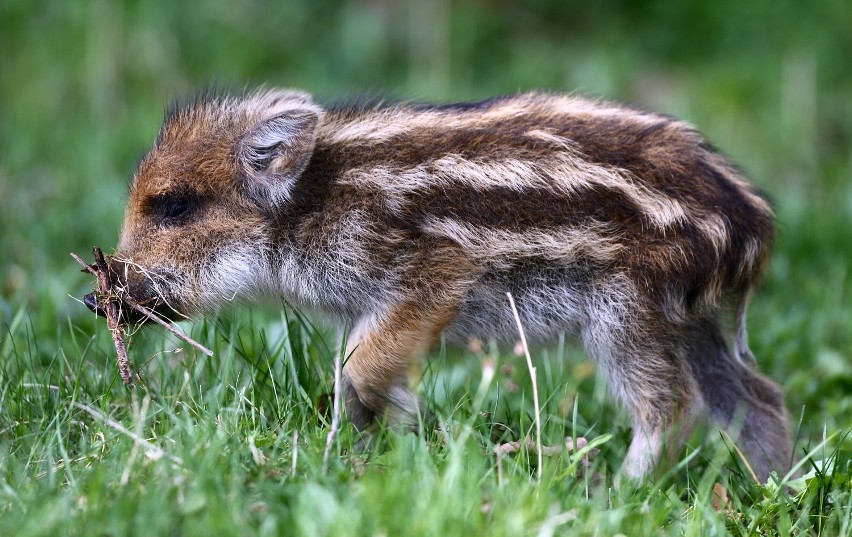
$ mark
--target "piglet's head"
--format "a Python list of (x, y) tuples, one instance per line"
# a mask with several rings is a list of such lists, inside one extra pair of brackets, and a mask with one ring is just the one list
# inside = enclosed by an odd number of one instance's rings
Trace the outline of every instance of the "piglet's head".
[[(153, 148), (142, 160), (132, 182), (119, 245), (109, 267), (114, 284), (138, 302), (174, 319), (217, 307), (227, 301), (266, 293), (274, 278), (270, 256), (269, 226), (282, 205), (288, 202), (292, 188), (310, 161), (314, 146), (315, 133), (323, 112), (307, 94), (289, 91), (266, 91), (241, 97), (204, 97), (169, 112)], [(97, 311), (95, 298), (88, 295), (83, 301)]]

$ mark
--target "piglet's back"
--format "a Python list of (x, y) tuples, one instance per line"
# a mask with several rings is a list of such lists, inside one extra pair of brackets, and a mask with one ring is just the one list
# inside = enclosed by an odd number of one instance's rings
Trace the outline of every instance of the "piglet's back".
[(335, 189), (347, 191), (347, 203), (371, 206), (397, 228), (449, 239), (462, 246), (471, 259), (490, 270), (508, 270), (529, 260), (557, 266), (578, 265), (625, 274), (650, 293), (673, 293), (688, 304), (715, 304), (727, 289), (742, 291), (751, 287), (765, 265), (773, 234), (773, 214), (768, 204), (716, 150), (688, 124), (668, 117), (569, 96), (529, 93), (457, 105), (373, 104), (330, 109), (318, 134), (316, 155), (333, 155), (334, 159), (321, 159), (326, 177), (333, 176)]

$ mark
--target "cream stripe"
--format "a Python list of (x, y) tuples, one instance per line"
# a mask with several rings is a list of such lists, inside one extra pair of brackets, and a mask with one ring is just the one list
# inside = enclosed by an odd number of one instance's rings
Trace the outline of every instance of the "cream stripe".
[(567, 264), (583, 259), (607, 262), (614, 260), (624, 247), (608, 227), (602, 224), (592, 228), (564, 228), (556, 230), (515, 232), (468, 224), (445, 218), (430, 218), (425, 221), (422, 227), (426, 232), (451, 239), (462, 247), (470, 258), (493, 268), (510, 268), (515, 260), (536, 256)]
[(564, 195), (566, 203), (570, 203), (572, 193), (597, 186), (620, 192), (633, 201), (660, 230), (686, 220), (686, 211), (680, 202), (636, 182), (625, 170), (593, 164), (574, 154), (564, 152), (536, 162), (508, 159), (501, 161), (486, 159), (475, 161), (456, 155), (448, 155), (427, 163), (400, 171), (387, 166), (355, 169), (344, 173), (340, 180), (342, 184), (375, 189), (386, 195), (391, 211), (403, 208), (407, 196), (424, 190), (462, 185), (487, 194), (488, 188), (503, 187), (519, 191), (541, 189)]
[(366, 110), (363, 115), (354, 119), (335, 118), (331, 113), (322, 129), (321, 136), (332, 143), (356, 144), (361, 143), (373, 143), (412, 133), (421, 133), (425, 130), (436, 130), (445, 131), (487, 126), (492, 123), (526, 115), (544, 116), (557, 120), (560, 116), (599, 119), (618, 119), (628, 123), (638, 123), (644, 125), (673, 121), (661, 116), (620, 107), (611, 103), (602, 103), (578, 97), (551, 95), (539, 93), (526, 93), (494, 102), (486, 108), (461, 112), (442, 110), (416, 110), (405, 103), (398, 104), (375, 110)]

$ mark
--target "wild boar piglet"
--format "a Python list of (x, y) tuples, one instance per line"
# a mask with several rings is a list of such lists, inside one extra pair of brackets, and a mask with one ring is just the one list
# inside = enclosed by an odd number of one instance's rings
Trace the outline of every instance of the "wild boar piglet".
[[(193, 316), (235, 300), (250, 302), (267, 297), (319, 312), (351, 328), (343, 379), (347, 416), (361, 430), (378, 418), (403, 427), (416, 425), (420, 400), (408, 389), (409, 369), (442, 332), (450, 342), (475, 338), (513, 341), (518, 335), (506, 293), (511, 291), (530, 339), (544, 343), (565, 331), (576, 334), (632, 417), (634, 435), (621, 471), (629, 477), (644, 477), (689, 434), (695, 418), (703, 412), (724, 428), (736, 423), (737, 443), (760, 478), (787, 469), (791, 455), (783, 394), (777, 385), (755, 371), (746, 336), (745, 313), (749, 294), (767, 263), (773, 235), (773, 212), (763, 197), (691, 125), (673, 118), (573, 96), (533, 92), (470, 103), (431, 105), (402, 101), (320, 106), (306, 93), (284, 90), (263, 90), (238, 96), (206, 95), (170, 109), (155, 144), (135, 172), (120, 240), (111, 269), (130, 296), (171, 316)], [(733, 325), (731, 347), (723, 326)]]

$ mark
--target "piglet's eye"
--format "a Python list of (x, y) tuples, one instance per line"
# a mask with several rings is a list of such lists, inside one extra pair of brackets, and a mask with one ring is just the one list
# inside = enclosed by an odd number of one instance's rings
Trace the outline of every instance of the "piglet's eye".
[(189, 203), (185, 200), (174, 200), (163, 208), (163, 216), (167, 218), (178, 218), (184, 215), (188, 212), (189, 208)]
[(150, 200), (149, 207), (150, 212), (164, 220), (165, 223), (172, 224), (178, 224), (184, 222), (198, 206), (198, 202), (197, 198), (185, 193), (167, 193), (155, 196)]

